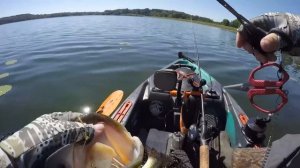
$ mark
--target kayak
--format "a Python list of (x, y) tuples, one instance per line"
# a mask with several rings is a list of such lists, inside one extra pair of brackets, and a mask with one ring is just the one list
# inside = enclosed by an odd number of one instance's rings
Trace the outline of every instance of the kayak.
[[(205, 156), (211, 167), (222, 167), (219, 165), (232, 165), (231, 160), (231, 155), (233, 150), (239, 148), (251, 148), (263, 146), (265, 125), (263, 120), (260, 125), (256, 120), (249, 119), (245, 112), (228, 92), (217, 80), (204, 70), (192, 59), (179, 52), (176, 60), (156, 72), (138, 86), (110, 116), (112, 118), (125, 126), (128, 131), (134, 136), (139, 137), (144, 146), (149, 149), (154, 150), (166, 156), (176, 157), (177, 160), (181, 160), (185, 167), (197, 167), (205, 162), (200, 159)], [(205, 150), (206, 148), (206, 154), (201, 153)]]

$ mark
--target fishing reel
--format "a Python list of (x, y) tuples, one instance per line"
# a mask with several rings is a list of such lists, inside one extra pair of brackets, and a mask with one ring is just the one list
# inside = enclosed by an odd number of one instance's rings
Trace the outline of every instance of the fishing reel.
[(252, 144), (262, 144), (265, 138), (265, 133), (267, 126), (267, 122), (268, 124), (271, 120), (271, 117), (269, 116), (266, 118), (255, 118), (257, 119), (250, 118), (247, 122), (247, 123), (244, 128), (243, 126), (242, 132), (245, 136), (248, 142), (249, 142)]

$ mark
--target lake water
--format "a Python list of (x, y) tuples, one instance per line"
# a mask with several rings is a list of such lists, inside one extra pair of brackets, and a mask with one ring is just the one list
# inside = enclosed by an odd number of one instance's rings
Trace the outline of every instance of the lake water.
[[(79, 17), (67, 17), (36, 20), (14, 23), (0, 26), (0, 74), (9, 73), (8, 77), (0, 79), (0, 85), (12, 85), (12, 90), (0, 97), (0, 134), (4, 134), (18, 129), (44, 113), (50, 113), (54, 111), (82, 111), (83, 107), (88, 106), (95, 110), (109, 93), (120, 88), (128, 95), (144, 80), (156, 70), (164, 66), (177, 58), (177, 52), (182, 51), (195, 59), (194, 34), (197, 43), (201, 66), (211, 74), (224, 85), (228, 85), (247, 81), (250, 70), (258, 65), (254, 58), (244, 51), (235, 47), (235, 34), (218, 28), (178, 21), (155, 18), (143, 17), (109, 16), (81, 16)], [(286, 133), (300, 133), (300, 108), (299, 104), (300, 96), (300, 72), (292, 65), (287, 65), (291, 78), (285, 87), (289, 92), (289, 101), (285, 108), (274, 117), (269, 131), (272, 136), (272, 140)], [(245, 92), (230, 90), (233, 96), (247, 112), (250, 117), (258, 114), (250, 105)], [(5, 62), (11, 60), (18, 60), (15, 64), (5, 66)], [(270, 73), (264, 73), (262, 78), (270, 78)]]

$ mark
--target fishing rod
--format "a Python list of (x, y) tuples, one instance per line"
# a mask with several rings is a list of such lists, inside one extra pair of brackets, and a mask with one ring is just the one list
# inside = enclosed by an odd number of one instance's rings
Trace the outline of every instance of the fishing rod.
[[(203, 92), (201, 95), (200, 93), (201, 112), (201, 116), (199, 112), (198, 115), (198, 119), (199, 123), (197, 123), (198, 127), (200, 127), (200, 138), (199, 157), (199, 167), (202, 168), (209, 168), (209, 149), (207, 137), (207, 123), (205, 120), (205, 114), (204, 101), (204, 97)], [(200, 59), (199, 55), (197, 42), (194, 28), (194, 24), (192, 29), (193, 31), (194, 44), (194, 48), (196, 51), (197, 61), (197, 65), (200, 70)], [(201, 71), (201, 69), (199, 73), (200, 79), (202, 79)], [(193, 23), (192, 17), (191, 19), (192, 23)], [(211, 82), (211, 79), (210, 80)], [(212, 85), (211, 86), (212, 88)]]
[(223, 0), (216, 0), (230, 12), (234, 15), (235, 15), (238, 21), (243, 25), (243, 29), (245, 29), (240, 33), (244, 34), (242, 35), (247, 38), (247, 40), (253, 47), (255, 49), (261, 53), (264, 54), (266, 54), (266, 52), (262, 50), (260, 43), (261, 39), (267, 35), (268, 33), (264, 30), (259, 27), (256, 26), (251, 22), (243, 16), (234, 10), (228, 3)]
[(200, 95), (201, 101), (201, 113), (200, 130), (201, 130), (200, 141), (199, 154), (200, 168), (209, 168), (209, 149), (207, 135), (207, 122), (205, 120), (205, 116), (204, 99), (203, 94)]

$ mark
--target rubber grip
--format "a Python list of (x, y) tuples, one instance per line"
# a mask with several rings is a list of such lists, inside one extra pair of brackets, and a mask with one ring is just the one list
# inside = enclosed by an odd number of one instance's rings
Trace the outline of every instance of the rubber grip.
[(274, 62), (268, 62), (270, 63), (266, 63), (253, 69), (250, 73), (248, 80), (251, 86), (258, 88), (276, 87), (279, 88), (283, 86), (289, 79), (289, 77), (288, 73), (284, 70), (281, 71), (282, 75), (283, 75), (281, 80), (277, 81), (265, 80), (259, 80), (255, 79), (255, 73), (260, 70), (266, 67), (273, 66), (277, 67), (280, 71), (281, 67), (282, 69), (281, 65), (278, 64)]

